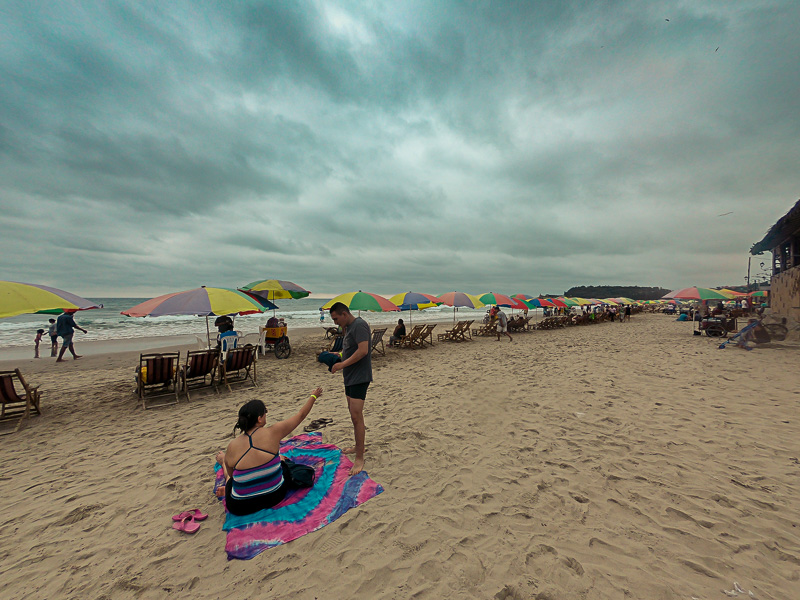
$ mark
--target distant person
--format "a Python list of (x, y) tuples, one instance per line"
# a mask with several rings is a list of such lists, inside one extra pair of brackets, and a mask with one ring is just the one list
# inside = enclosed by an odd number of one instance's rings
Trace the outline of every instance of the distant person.
[(406, 334), (406, 328), (403, 319), (398, 319), (398, 323), (395, 328), (389, 340), (389, 345), (393, 346), (398, 345), (400, 341)]
[(319, 319), (320, 323), (324, 323), (325, 316), (325, 312), (323, 308), (321, 308), (319, 309), (320, 315)]
[(34, 358), (40, 358), (39, 349), (40, 343), (42, 339), (44, 333), (44, 329), (38, 329), (34, 340), (35, 346), (35, 353)]
[(333, 365), (330, 370), (332, 374), (342, 370), (347, 402), (354, 429), (355, 446), (342, 450), (347, 454), (355, 453), (355, 459), (350, 472), (351, 476), (361, 472), (364, 466), (365, 438), (365, 425), (363, 411), (368, 388), (373, 379), (372, 374), (370, 351), (371, 330), (366, 321), (353, 315), (344, 303), (337, 302), (330, 309), (330, 315), (333, 321), (344, 329), (342, 361)]
[(625, 321), (630, 321), (631, 315), (631, 305), (629, 304), (625, 306), (624, 313), (624, 317)]
[(498, 307), (497, 308), (494, 316), (497, 320), (496, 330), (497, 336), (497, 341), (501, 341), (501, 334), (502, 334), (508, 337), (510, 341), (514, 341), (512, 337), (508, 332), (508, 321), (507, 317), (503, 311)]
[(50, 317), (49, 322), (48, 332), (51, 342), (51, 357), (56, 357), (58, 352), (58, 336), (56, 328), (56, 320)]
[(62, 339), (62, 346), (57, 358), (56, 362), (63, 362), (63, 356), (67, 348), (72, 354), (74, 361), (82, 357), (76, 354), (73, 344), (74, 329), (81, 330), (84, 334), (88, 332), (76, 324), (73, 316), (76, 311), (75, 309), (69, 309), (60, 315), (56, 321), (56, 329), (57, 333)]
[(233, 328), (233, 320), (229, 317), (220, 317), (215, 322), (219, 332), (218, 337), (218, 346), (224, 353), (238, 346), (238, 335)]

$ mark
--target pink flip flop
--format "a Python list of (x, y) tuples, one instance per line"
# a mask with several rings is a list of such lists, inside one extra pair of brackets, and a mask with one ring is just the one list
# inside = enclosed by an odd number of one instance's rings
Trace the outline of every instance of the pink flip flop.
[(187, 533), (192, 534), (197, 532), (200, 528), (200, 524), (195, 522), (191, 516), (187, 516), (187, 517), (178, 522), (173, 522), (172, 528)]
[(208, 518), (208, 514), (204, 514), (198, 509), (192, 509), (187, 511), (184, 511), (172, 517), (173, 521), (182, 521), (188, 517), (192, 517), (196, 521), (202, 521)]

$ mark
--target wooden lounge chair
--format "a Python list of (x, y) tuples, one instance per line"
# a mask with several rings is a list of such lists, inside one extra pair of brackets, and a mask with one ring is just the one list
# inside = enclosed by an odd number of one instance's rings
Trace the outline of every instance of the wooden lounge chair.
[(219, 352), (217, 348), (208, 350), (188, 351), (187, 356), (186, 364), (181, 367), (180, 374), (180, 378), (183, 390), (190, 401), (189, 386), (192, 385), (196, 388), (203, 387), (207, 385), (213, 385), (216, 394), (218, 391), (216, 381), (216, 374), (219, 363)]
[(429, 343), (432, 347), (434, 343), (433, 338), (433, 331), (437, 324), (430, 324), (426, 325), (420, 336), (423, 347), (425, 343)]
[(496, 324), (483, 324), (476, 329), (472, 329), (472, 334), (476, 336), (492, 336), (497, 334), (496, 328)]
[(437, 335), (439, 341), (453, 341), (457, 342), (462, 341), (464, 328), (466, 321), (458, 321), (453, 327), (453, 328)]
[[(384, 328), (380, 329), (372, 329), (372, 336), (370, 346), (370, 353), (375, 352), (379, 353), (384, 357), (386, 353), (383, 338), (384, 335), (388, 328)], [(380, 349), (378, 349), (378, 345), (380, 345)]]
[(400, 339), (399, 344), (402, 347), (407, 347), (412, 348), (423, 347), (423, 344), (420, 339), (422, 333), (425, 328), (425, 325), (415, 325), (410, 333), (404, 336)]
[(231, 392), (231, 381), (239, 381), (244, 382), (249, 378), (254, 387), (258, 387), (256, 368), (256, 360), (257, 347), (250, 344), (235, 348), (229, 350), (225, 359), (220, 361), (220, 378)]
[(22, 429), (33, 411), (37, 415), (41, 415), (40, 406), (40, 395), (37, 386), (29, 386), (25, 381), (19, 369), (15, 369), (11, 371), (0, 371), (0, 423), (10, 423), (18, 419), (15, 429), (2, 430), (2, 434), (14, 433)]
[[(172, 405), (178, 403), (180, 351), (172, 353), (152, 353), (140, 355), (140, 362), (137, 372), (137, 393), (142, 403), (143, 409)], [(152, 405), (148, 405), (147, 398), (171, 396), (174, 392), (175, 401), (167, 401)], [(171, 384), (172, 392), (168, 391)]]

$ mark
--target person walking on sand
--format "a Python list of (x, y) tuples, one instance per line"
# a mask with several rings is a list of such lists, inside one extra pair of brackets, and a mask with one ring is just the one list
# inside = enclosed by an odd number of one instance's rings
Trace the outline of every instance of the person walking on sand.
[(56, 320), (50, 317), (49, 321), (48, 332), (51, 342), (51, 357), (56, 357), (58, 350), (58, 336), (56, 328)]
[(513, 340), (512, 336), (508, 333), (507, 328), (508, 319), (504, 312), (498, 307), (496, 307), (495, 317), (497, 320), (496, 330), (497, 334), (497, 340), (495, 341), (500, 341), (502, 334), (506, 335), (510, 341), (514, 341)]
[(76, 354), (72, 340), (76, 328), (84, 333), (88, 332), (75, 323), (73, 315), (76, 310), (70, 309), (61, 314), (56, 321), (56, 329), (57, 333), (62, 339), (62, 346), (56, 362), (64, 362), (63, 357), (64, 353), (68, 349), (72, 355), (74, 360), (81, 358), (81, 356)]
[(334, 323), (344, 329), (342, 361), (333, 365), (330, 370), (331, 374), (342, 370), (347, 402), (354, 429), (355, 446), (342, 451), (347, 454), (355, 453), (355, 459), (350, 472), (351, 476), (361, 472), (364, 466), (365, 438), (365, 425), (363, 411), (367, 390), (372, 380), (372, 374), (370, 350), (371, 331), (366, 321), (353, 315), (345, 304), (337, 302), (330, 309), (330, 314)]

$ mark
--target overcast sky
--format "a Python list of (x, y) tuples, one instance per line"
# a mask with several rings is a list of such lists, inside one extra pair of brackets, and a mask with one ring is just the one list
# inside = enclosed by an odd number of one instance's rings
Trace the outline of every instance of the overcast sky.
[(54, 285), (85, 296), (149, 296), (205, 285), (234, 287), (265, 278), (288, 279), (323, 295), (360, 289), (389, 294), (403, 291), (560, 293), (574, 285), (714, 286), (743, 284), (750, 246), (800, 198), (800, 1), (568, 2), (369, 1), (351, 2), (0, 2), (0, 278)]

